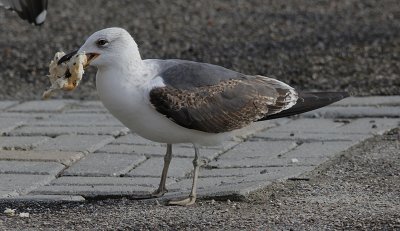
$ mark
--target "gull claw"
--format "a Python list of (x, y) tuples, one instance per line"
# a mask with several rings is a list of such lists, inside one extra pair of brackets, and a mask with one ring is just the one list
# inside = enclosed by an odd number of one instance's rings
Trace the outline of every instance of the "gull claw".
[(193, 205), (195, 203), (196, 199), (196, 197), (190, 196), (187, 198), (182, 200), (176, 201), (170, 201), (169, 200), (168, 205), (171, 205), (186, 206)]
[(161, 189), (159, 188), (157, 189), (153, 192), (151, 193), (151, 197), (155, 197), (157, 198), (163, 196), (166, 192), (167, 194), (168, 190), (164, 188)]

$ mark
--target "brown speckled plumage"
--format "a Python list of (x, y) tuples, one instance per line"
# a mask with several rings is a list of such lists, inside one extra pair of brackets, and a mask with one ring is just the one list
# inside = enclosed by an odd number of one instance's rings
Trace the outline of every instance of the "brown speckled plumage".
[(260, 76), (249, 76), (248, 78), (223, 80), (216, 85), (195, 87), (190, 89), (179, 89), (172, 86), (160, 87), (155, 88), (150, 91), (150, 100), (155, 109), (169, 118), (176, 123), (184, 127), (210, 133), (217, 133), (226, 132), (241, 128), (264, 117), (269, 114), (273, 114), (281, 111), (291, 103), (297, 99), (293, 91), (283, 86), (276, 86), (279, 82), (276, 80)]

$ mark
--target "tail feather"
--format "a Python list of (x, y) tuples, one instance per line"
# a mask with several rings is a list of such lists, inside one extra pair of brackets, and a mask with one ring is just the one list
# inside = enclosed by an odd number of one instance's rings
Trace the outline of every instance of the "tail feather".
[(269, 115), (259, 120), (259, 121), (279, 118), (286, 117), (314, 110), (328, 105), (341, 100), (349, 96), (348, 92), (300, 92), (298, 99), (295, 105), (288, 109), (275, 114)]

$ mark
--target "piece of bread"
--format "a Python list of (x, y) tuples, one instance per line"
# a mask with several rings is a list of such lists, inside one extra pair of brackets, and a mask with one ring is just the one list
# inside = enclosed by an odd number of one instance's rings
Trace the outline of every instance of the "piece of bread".
[(71, 59), (64, 63), (58, 64), (58, 60), (66, 54), (63, 52), (57, 52), (52, 60), (49, 65), (49, 73), (48, 77), (50, 81), (51, 85), (49, 89), (44, 92), (42, 98), (46, 99), (50, 97), (53, 91), (61, 89), (66, 91), (70, 91), (75, 89), (79, 84), (82, 78), (84, 71), (84, 67), (87, 63), (87, 59), (85, 53), (81, 53), (74, 55)]

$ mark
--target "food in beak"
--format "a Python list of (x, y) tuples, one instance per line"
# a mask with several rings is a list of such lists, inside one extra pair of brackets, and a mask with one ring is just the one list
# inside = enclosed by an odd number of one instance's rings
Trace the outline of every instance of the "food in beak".
[(53, 91), (61, 89), (66, 91), (70, 91), (75, 89), (79, 84), (82, 78), (84, 72), (84, 68), (89, 64), (88, 58), (92, 59), (96, 57), (88, 56), (83, 52), (81, 53), (73, 52), (67, 55), (63, 52), (57, 52), (52, 60), (49, 65), (49, 75), (48, 75), (51, 85), (49, 89), (44, 92), (42, 98), (46, 99), (50, 97)]

